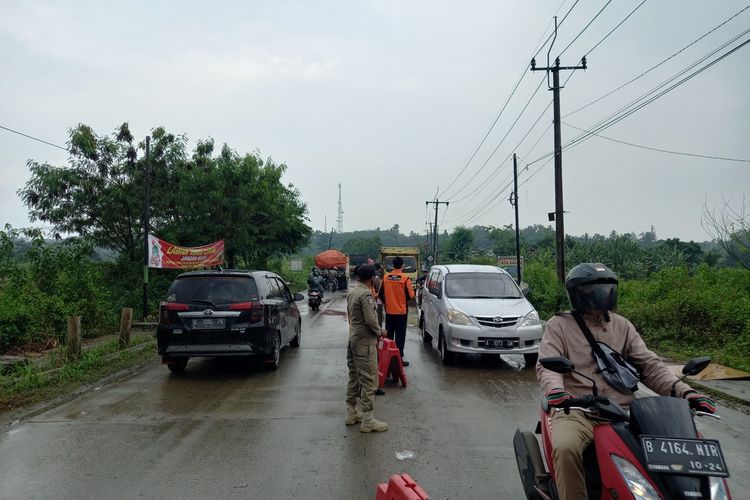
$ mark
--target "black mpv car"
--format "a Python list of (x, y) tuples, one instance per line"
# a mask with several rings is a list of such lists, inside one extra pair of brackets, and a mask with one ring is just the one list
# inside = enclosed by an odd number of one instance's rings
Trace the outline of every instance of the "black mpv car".
[(217, 356), (261, 356), (267, 369), (278, 369), (281, 348), (287, 344), (293, 347), (299, 347), (301, 339), (301, 317), (295, 302), (304, 298), (300, 293), (292, 294), (283, 279), (273, 272), (257, 271), (218, 270), (181, 273), (171, 285), (168, 292), (167, 300), (160, 305), (160, 320), (157, 330), (157, 347), (164, 363), (174, 372), (184, 371), (190, 357)]

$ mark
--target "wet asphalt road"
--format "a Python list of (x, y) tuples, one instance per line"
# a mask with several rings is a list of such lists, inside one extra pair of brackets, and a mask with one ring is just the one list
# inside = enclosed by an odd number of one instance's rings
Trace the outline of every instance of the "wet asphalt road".
[[(514, 499), (523, 497), (512, 448), (512, 436), (517, 426), (533, 430), (537, 416), (538, 388), (533, 370), (524, 369), (522, 356), (510, 356), (498, 362), (468, 358), (451, 367), (442, 367), (436, 350), (422, 344), (417, 328), (409, 327), (406, 350), (408, 387), (386, 386), (387, 395), (376, 398), (376, 416), (390, 424), (388, 433), (364, 434), (344, 425), (346, 374), (345, 351), (347, 331), (344, 294), (338, 293), (320, 312), (308, 314), (306, 304), (299, 303), (304, 316), (302, 348), (283, 350), (280, 370), (271, 373), (236, 360), (191, 360), (184, 376), (174, 376), (157, 363), (127, 379), (104, 386), (56, 408), (2, 429), (0, 436), (0, 499), (248, 498), (374, 499), (376, 485), (395, 473), (409, 472), (434, 499)], [(722, 422), (702, 421), (698, 424), (707, 437), (720, 439), (731, 471), (730, 485), (737, 499), (750, 490), (749, 416), (724, 408)], [(398, 460), (397, 453), (413, 452), (413, 458)]]

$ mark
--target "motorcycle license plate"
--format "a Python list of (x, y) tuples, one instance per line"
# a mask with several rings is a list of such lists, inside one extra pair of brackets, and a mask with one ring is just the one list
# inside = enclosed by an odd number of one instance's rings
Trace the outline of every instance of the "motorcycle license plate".
[(654, 472), (689, 475), (715, 476), (728, 477), (729, 475), (721, 449), (718, 441), (706, 439), (667, 438), (650, 436), (642, 436), (641, 440), (647, 469)]
[(211, 329), (224, 329), (226, 324), (225, 323), (225, 318), (202, 318), (198, 319), (192, 319), (192, 329), (204, 329), (202, 330)]

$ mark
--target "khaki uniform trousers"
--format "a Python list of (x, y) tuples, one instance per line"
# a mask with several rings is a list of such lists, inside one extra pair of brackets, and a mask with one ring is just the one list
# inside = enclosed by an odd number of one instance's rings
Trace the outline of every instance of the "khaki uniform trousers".
[(374, 394), (377, 387), (378, 376), (377, 363), (377, 349), (374, 339), (349, 339), (347, 353), (347, 364), (349, 371), (349, 380), (347, 390), (346, 403), (351, 406), (358, 406), (362, 413), (373, 412)]
[(552, 445), (552, 451), (557, 489), (561, 500), (584, 500), (588, 498), (587, 494), (583, 461), (583, 452), (593, 439), (593, 429), (597, 423), (589, 419), (582, 411), (571, 410), (567, 416), (562, 410), (553, 412), (551, 425)]

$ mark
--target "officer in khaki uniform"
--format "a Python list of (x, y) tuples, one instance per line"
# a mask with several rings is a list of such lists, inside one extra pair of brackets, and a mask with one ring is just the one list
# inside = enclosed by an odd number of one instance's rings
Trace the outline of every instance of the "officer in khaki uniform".
[(357, 275), (359, 279), (347, 295), (347, 308), (349, 319), (349, 338), (347, 352), (347, 363), (349, 370), (349, 379), (346, 398), (347, 408), (346, 425), (353, 425), (361, 421), (360, 432), (385, 432), (388, 428), (387, 423), (376, 420), (373, 415), (374, 392), (377, 387), (378, 372), (377, 367), (377, 343), (378, 337), (387, 335), (385, 331), (381, 329), (378, 323), (374, 300), (371, 289), (375, 270), (373, 265), (363, 265), (358, 268)]

